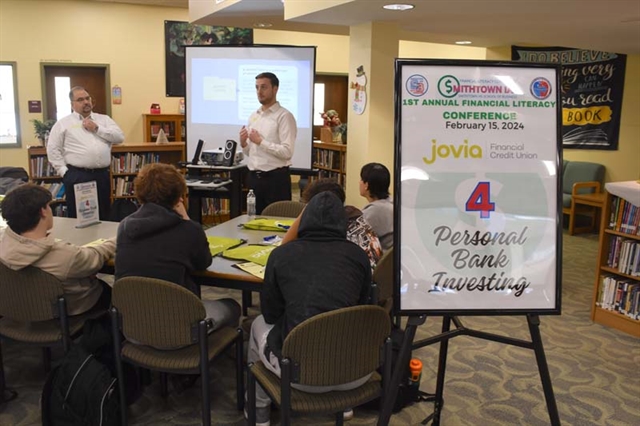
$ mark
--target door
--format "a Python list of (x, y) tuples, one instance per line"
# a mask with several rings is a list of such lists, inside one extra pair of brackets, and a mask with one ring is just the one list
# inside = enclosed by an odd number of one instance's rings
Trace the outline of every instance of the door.
[[(332, 109), (336, 111), (342, 122), (346, 122), (348, 110), (348, 75), (316, 75), (314, 83), (324, 84), (324, 107), (323, 112)], [(313, 138), (319, 140), (320, 138), (320, 130), (322, 126), (313, 126)]]
[[(71, 111), (71, 103), (68, 97), (68, 90), (75, 86), (83, 86), (91, 96), (93, 100), (93, 110), (98, 113), (110, 115), (109, 82), (109, 66), (101, 64), (92, 65), (82, 64), (75, 65), (67, 64), (50, 64), (42, 63), (41, 68), (43, 83), (43, 104), (45, 119), (56, 119), (59, 108), (63, 116)], [(62, 87), (65, 87), (66, 96), (61, 97), (59, 93), (56, 98), (56, 77), (64, 77), (68, 78), (68, 83), (63, 79)]]

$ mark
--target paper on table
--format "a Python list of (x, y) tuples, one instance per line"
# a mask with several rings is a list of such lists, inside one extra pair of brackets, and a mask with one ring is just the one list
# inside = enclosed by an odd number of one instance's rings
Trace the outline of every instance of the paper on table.
[(261, 279), (264, 279), (264, 275), (265, 267), (260, 265), (253, 262), (247, 262), (243, 263), (239, 263), (234, 265), (232, 265), (248, 273)]

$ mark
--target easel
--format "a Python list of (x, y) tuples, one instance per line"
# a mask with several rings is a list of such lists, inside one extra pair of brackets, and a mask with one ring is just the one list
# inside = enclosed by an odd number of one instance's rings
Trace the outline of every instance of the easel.
[[(531, 336), (531, 341), (522, 340), (466, 328), (456, 316), (443, 315), (442, 333), (438, 335), (422, 340), (414, 342), (417, 327), (426, 323), (427, 315), (409, 316), (404, 338), (389, 387), (390, 391), (385, 396), (377, 426), (384, 426), (388, 424), (391, 416), (393, 405), (403, 373), (403, 366), (409, 362), (411, 351), (440, 342), (440, 347), (435, 397), (427, 400), (434, 400), (434, 412), (422, 421), (425, 425), (432, 419), (432, 426), (438, 426), (444, 401), (443, 396), (447, 353), (449, 340), (457, 336), (469, 336), (534, 350), (542, 384), (550, 420), (552, 426), (560, 426), (560, 421), (539, 329), (540, 322), (538, 314), (527, 314), (526, 316)], [(451, 330), (451, 322), (455, 323), (455, 329)]]

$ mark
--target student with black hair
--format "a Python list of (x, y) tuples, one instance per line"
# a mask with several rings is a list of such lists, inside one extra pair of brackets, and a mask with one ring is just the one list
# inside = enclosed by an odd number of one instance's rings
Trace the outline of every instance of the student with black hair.
[(387, 250), (393, 246), (393, 204), (389, 194), (390, 178), (390, 172), (385, 166), (379, 163), (368, 163), (362, 167), (360, 174), (361, 179), (359, 189), (360, 195), (366, 198), (369, 203), (363, 209), (363, 213), (364, 217), (378, 236), (382, 245), (383, 250)]

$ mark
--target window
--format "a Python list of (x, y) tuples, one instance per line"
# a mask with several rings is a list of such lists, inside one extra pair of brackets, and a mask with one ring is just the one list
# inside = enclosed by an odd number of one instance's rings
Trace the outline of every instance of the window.
[(324, 122), (320, 114), (325, 112), (325, 83), (314, 83), (314, 101), (313, 124), (315, 126), (323, 126)]
[(0, 62), (0, 148), (17, 148), (21, 147), (20, 129), (19, 124), (19, 105), (17, 95), (17, 74), (15, 62)]

